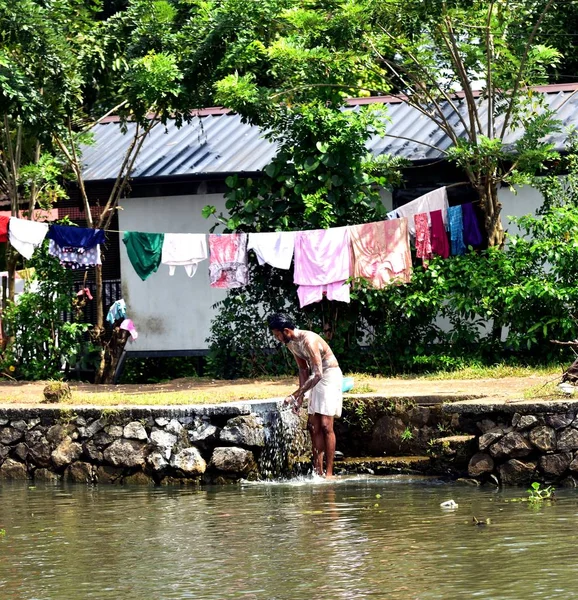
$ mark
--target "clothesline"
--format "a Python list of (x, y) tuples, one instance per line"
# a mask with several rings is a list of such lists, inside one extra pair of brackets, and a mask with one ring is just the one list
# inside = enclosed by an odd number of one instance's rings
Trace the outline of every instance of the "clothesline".
[[(146, 232), (110, 230), (121, 235), (129, 260), (143, 282), (163, 264), (169, 266), (169, 274), (173, 275), (177, 267), (182, 266), (190, 278), (194, 275), (200, 262), (209, 258), (209, 277), (211, 287), (227, 289), (248, 285), (248, 250), (254, 251), (260, 265), (267, 264), (280, 269), (288, 269), (294, 261), (294, 278), (301, 307), (325, 297), (349, 303), (349, 279), (361, 277), (369, 281), (373, 287), (380, 288), (393, 283), (408, 283), (411, 279), (410, 234), (415, 237), (416, 253), (425, 263), (435, 254), (446, 257), (451, 254), (463, 254), (468, 245), (478, 246), (482, 241), (472, 205), (449, 207), (446, 188), (442, 187), (422, 196), (388, 214), (389, 219), (365, 224), (301, 231), (238, 233), (223, 234)], [(12, 217), (3, 222), (0, 216), (0, 241), (5, 237), (26, 258), (30, 258), (37, 247), (48, 237), (50, 254), (57, 257), (66, 268), (85, 269), (101, 264), (100, 245), (106, 241), (104, 230), (61, 225), (53, 225)]]

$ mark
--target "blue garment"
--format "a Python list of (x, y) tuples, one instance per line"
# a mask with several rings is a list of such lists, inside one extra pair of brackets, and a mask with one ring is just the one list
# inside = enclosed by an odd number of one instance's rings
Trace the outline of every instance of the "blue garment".
[(448, 219), (450, 232), (451, 248), (451, 255), (461, 255), (465, 254), (466, 248), (463, 237), (463, 229), (462, 206), (453, 206), (448, 208)]
[(109, 310), (106, 318), (107, 322), (113, 325), (117, 320), (126, 318), (126, 305), (124, 300), (121, 299), (114, 302), (111, 306)]
[(462, 204), (463, 230), (463, 235), (465, 246), (480, 247), (483, 243), (483, 238), (476, 215), (472, 203)]
[(84, 228), (71, 226), (55, 225), (51, 225), (47, 237), (55, 241), (60, 248), (69, 247), (82, 248), (89, 249), (94, 247), (98, 244), (105, 244), (105, 231), (100, 229)]

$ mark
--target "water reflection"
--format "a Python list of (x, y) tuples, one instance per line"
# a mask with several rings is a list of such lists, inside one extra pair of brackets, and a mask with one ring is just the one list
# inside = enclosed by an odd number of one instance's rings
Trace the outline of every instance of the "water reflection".
[[(535, 598), (578, 598), (574, 585), (578, 570), (572, 555), (578, 514), (577, 492), (562, 489), (557, 503), (535, 509), (510, 499), (524, 495), (524, 490), (495, 491), (437, 484), (431, 481), (394, 478), (355, 478), (333, 482), (314, 480), (210, 488), (203, 490), (172, 488), (59, 487), (4, 484), (0, 488), (0, 528), (7, 532), (0, 540), (0, 598), (10, 600), (114, 600), (231, 599), (336, 599), (347, 598), (426, 599), (483, 598), (497, 600)], [(456, 511), (441, 511), (439, 503), (452, 497), (460, 506)], [(472, 517), (492, 519), (487, 527), (472, 526)]]

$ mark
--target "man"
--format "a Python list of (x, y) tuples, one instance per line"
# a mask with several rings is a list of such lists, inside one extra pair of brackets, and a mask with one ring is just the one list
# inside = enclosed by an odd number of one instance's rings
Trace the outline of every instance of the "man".
[(291, 404), (296, 414), (302, 405), (305, 395), (308, 391), (308, 427), (312, 442), (314, 471), (322, 476), (324, 472), (323, 468), (324, 456), (326, 463), (325, 477), (329, 478), (333, 477), (333, 465), (336, 442), (333, 427), (334, 417), (340, 417), (342, 410), (342, 372), (334, 355), (327, 342), (314, 332), (298, 329), (290, 318), (286, 315), (280, 313), (269, 316), (268, 323), (270, 330), (277, 339), (285, 344), (295, 358), (299, 369), (299, 388), (284, 401)]

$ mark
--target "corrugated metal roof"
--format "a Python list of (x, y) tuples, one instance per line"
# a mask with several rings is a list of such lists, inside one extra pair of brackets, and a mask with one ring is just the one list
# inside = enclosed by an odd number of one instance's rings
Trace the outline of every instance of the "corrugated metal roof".
[[(213, 175), (260, 171), (271, 161), (276, 151), (275, 145), (264, 139), (261, 129), (241, 122), (240, 117), (223, 109), (207, 109), (198, 113), (191, 123), (185, 124), (179, 129), (171, 121), (167, 126), (157, 125), (151, 130), (136, 161), (132, 174), (133, 178), (166, 177), (180, 175)], [(375, 156), (386, 154), (403, 157), (411, 161), (440, 159), (452, 144), (448, 136), (429, 118), (395, 97), (353, 99), (350, 103), (353, 109), (365, 104), (380, 103), (387, 107), (388, 122), (385, 137), (374, 136), (368, 142), (367, 147)], [(108, 119), (92, 128), (95, 144), (83, 148), (84, 174), (86, 180), (104, 180), (116, 178), (119, 166), (131, 140), (135, 125), (129, 123), (127, 134), (122, 133), (118, 119)], [(547, 105), (557, 113), (565, 129), (571, 125), (578, 125), (578, 84), (545, 86), (535, 90), (545, 94)], [(451, 123), (455, 123), (456, 131), (464, 135), (458, 117), (447, 101), (444, 106), (446, 116)], [(564, 147), (566, 134), (564, 130), (548, 139), (561, 151)], [(514, 143), (520, 132), (512, 132), (505, 139), (505, 143)], [(467, 122), (467, 107), (462, 103), (459, 109)], [(487, 116), (483, 108), (481, 113), (482, 123)], [(500, 122), (498, 118), (496, 125), (499, 131)]]

